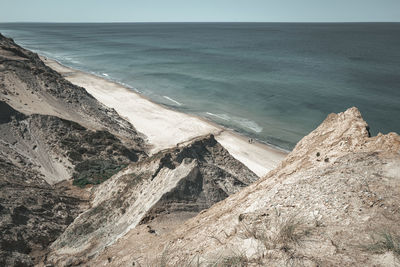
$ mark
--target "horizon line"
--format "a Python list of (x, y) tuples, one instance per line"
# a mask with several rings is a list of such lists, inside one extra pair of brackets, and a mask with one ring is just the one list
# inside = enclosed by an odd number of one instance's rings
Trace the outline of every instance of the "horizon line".
[(85, 24), (100, 24), (100, 23), (104, 24), (109, 23), (107, 24), (130, 23), (199, 23), (197, 24), (204, 23), (309, 23), (307, 24), (314, 23), (339, 23), (337, 24), (344, 23), (400, 23), (400, 21), (97, 21), (67, 22), (63, 22), (41, 21), (0, 21), (0, 23), (36, 23), (51, 24), (49, 23), (58, 24), (76, 24), (80, 23)]

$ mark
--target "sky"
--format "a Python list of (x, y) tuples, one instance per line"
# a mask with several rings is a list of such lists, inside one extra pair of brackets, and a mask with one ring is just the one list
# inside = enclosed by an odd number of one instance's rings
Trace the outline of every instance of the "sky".
[(400, 22), (400, 0), (0, 0), (0, 22)]

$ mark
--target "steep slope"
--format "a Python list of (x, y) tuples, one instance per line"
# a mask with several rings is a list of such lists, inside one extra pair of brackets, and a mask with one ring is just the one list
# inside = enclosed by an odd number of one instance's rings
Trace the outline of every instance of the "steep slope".
[(80, 212), (87, 208), (87, 195), (83, 189), (77, 194), (71, 194), (68, 184), (66, 189), (56, 183), (73, 178), (76, 185), (95, 184), (101, 182), (116, 173), (129, 164), (136, 161), (143, 156), (143, 152), (127, 148), (118, 138), (106, 131), (97, 131), (89, 130), (74, 122), (64, 120), (54, 116), (34, 114), (30, 115), (24, 115), (5, 103), (0, 101), (0, 200), (0, 251), (1, 257), (0, 266), (30, 266), (43, 260), (48, 245), (58, 237)]
[[(69, 193), (68, 190), (63, 190), (58, 186), (50, 186), (43, 178), (43, 174), (40, 173), (41, 167), (46, 168), (35, 164), (35, 156), (24, 153), (25, 139), (33, 138), (31, 128), (27, 127), (30, 123), (34, 123), (37, 116), (31, 118), (15, 110), (3, 102), (0, 102), (0, 134), (2, 138), (0, 144), (0, 229), (1, 236), (0, 241), (0, 266), (30, 266), (41, 260), (49, 244), (57, 238), (81, 211), (86, 205), (87, 198), (84, 193), (78, 195)], [(37, 153), (36, 157), (47, 157), (41, 148), (34, 149)]]
[(131, 124), (122, 118), (112, 109), (108, 108), (91, 96), (84, 88), (76, 86), (65, 79), (58, 73), (45, 65), (37, 54), (23, 48), (14, 43), (12, 39), (7, 38), (0, 34), (0, 100), (5, 102), (20, 112), (26, 114), (36, 114), (49, 115), (76, 122), (89, 129), (94, 130), (106, 130), (122, 139), (122, 140), (138, 150), (145, 150), (145, 144), (143, 140), (143, 136), (138, 133)]
[(0, 266), (31, 266), (35, 263), (42, 261), (47, 248), (65, 229), (81, 211), (85, 205), (86, 199), (81, 196), (77, 197), (57, 187), (52, 187), (43, 180), (38, 172), (22, 168), (0, 156), (0, 231), (1, 235), (0, 242)]
[(44, 65), (37, 55), (18, 46), (10, 39), (4, 37), (0, 33), (0, 218), (0, 266), (31, 266), (42, 261), (48, 247), (83, 210), (87, 209), (89, 196), (87, 190), (73, 187), (68, 180), (73, 178), (76, 185), (95, 184), (102, 182), (131, 163), (147, 157), (145, 141), (128, 122), (123, 119), (113, 110), (107, 108), (91, 96), (82, 88), (73, 85), (64, 79), (61, 75)]
[[(3, 153), (10, 156), (18, 161), (23, 161), (41, 173), (50, 185), (68, 179), (73, 175), (78, 176), (77, 184), (95, 183), (112, 175), (111, 169), (116, 170), (122, 166), (146, 156), (146, 145), (141, 135), (137, 133), (132, 125), (121, 117), (113, 110), (106, 107), (91, 96), (84, 88), (78, 87), (65, 80), (62, 76), (45, 65), (36, 54), (22, 48), (15, 44), (12, 39), (0, 35), (0, 107), (3, 112), (0, 119), (3, 123), (1, 129), (0, 143)], [(98, 169), (106, 174), (99, 178), (88, 177), (89, 169)], [(12, 110), (18, 111), (21, 116), (26, 116), (26, 120), (17, 119), (10, 123)], [(105, 159), (110, 156), (110, 160)]]
[(0, 123), (0, 156), (24, 168), (37, 170), (49, 184), (54, 184), (73, 177), (76, 184), (81, 185), (98, 183), (108, 178), (130, 163), (136, 161), (143, 156), (143, 152), (128, 148), (115, 136), (106, 131), (95, 131), (89, 130), (74, 122), (64, 120), (54, 116), (34, 114), (30, 115), (25, 115), (15, 110), (4, 102), (0, 101), (0, 108), (7, 111), (9, 116), (2, 115), (2, 120), (6, 123)]
[[(257, 176), (235, 159), (215, 140), (213, 136), (209, 136), (186, 145), (161, 152), (143, 161), (133, 164), (123, 171), (99, 186), (93, 193), (92, 208), (77, 218), (51, 247), (53, 251), (48, 257), (48, 261), (58, 265), (79, 265), (96, 256), (107, 246), (111, 245), (131, 229), (142, 224), (148, 224), (161, 217), (176, 217), (174, 223), (178, 224), (190, 217), (220, 201), (256, 180)], [(151, 229), (150, 232), (156, 233), (157, 229)]]
[(121, 266), (151, 264), (158, 265), (167, 263), (171, 266), (186, 266), (189, 262), (205, 266), (216, 263), (221, 266), (243, 265), (266, 266), (399, 266), (400, 224), (400, 137), (394, 133), (369, 137), (368, 127), (356, 108), (352, 108), (340, 114), (332, 114), (315, 130), (298, 143), (296, 147), (280, 165), (266, 176), (250, 186), (220, 202), (186, 222), (174, 231), (155, 239), (146, 239), (139, 245), (136, 239), (137, 233), (134, 229), (108, 249), (101, 255), (87, 265), (103, 265)]

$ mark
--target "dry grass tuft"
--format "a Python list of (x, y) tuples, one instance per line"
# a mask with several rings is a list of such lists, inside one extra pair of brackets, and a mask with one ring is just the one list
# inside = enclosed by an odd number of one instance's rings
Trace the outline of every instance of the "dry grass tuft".
[(243, 232), (244, 234), (244, 238), (253, 238), (257, 240), (262, 243), (266, 250), (276, 249), (280, 249), (286, 252), (290, 250), (295, 246), (301, 246), (306, 239), (311, 233), (311, 228), (306, 226), (303, 220), (296, 218), (296, 216), (289, 216), (285, 218), (280, 217), (274, 221), (263, 221), (262, 223), (255, 225), (246, 225), (244, 222), (242, 225)]
[(400, 236), (387, 231), (381, 233), (376, 236), (372, 236), (374, 243), (371, 244), (364, 247), (367, 251), (370, 251), (374, 253), (383, 253), (389, 251), (391, 251), (396, 257), (400, 259)]

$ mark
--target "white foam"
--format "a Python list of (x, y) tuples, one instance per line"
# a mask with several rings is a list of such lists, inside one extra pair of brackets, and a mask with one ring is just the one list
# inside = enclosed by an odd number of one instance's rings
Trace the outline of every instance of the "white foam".
[(110, 76), (106, 73), (102, 73), (103, 76), (108, 77)]
[(77, 60), (71, 57), (67, 56), (59, 56), (62, 60), (70, 62), (76, 64), (80, 64), (80, 61)]
[(164, 98), (180, 106), (183, 105), (181, 103), (167, 96), (163, 96)]
[(264, 129), (255, 122), (244, 118), (236, 118), (235, 121), (240, 124), (240, 125), (253, 131), (257, 133), (263, 132), (261, 131)]
[(216, 114), (209, 112), (207, 112), (205, 113), (211, 116), (215, 117), (228, 121), (230, 120), (230, 117), (228, 115), (224, 114)]
[(215, 114), (210, 112), (206, 112), (207, 115), (211, 116), (227, 121), (231, 121), (255, 132), (258, 133), (262, 132), (263, 128), (260, 126), (255, 122), (245, 118), (237, 117), (231, 117), (225, 114)]
[(119, 80), (112, 80), (115, 82), (122, 85), (123, 86), (130, 89), (134, 90), (136, 92), (141, 94), (142, 92), (138, 89), (126, 83), (118, 81)]

